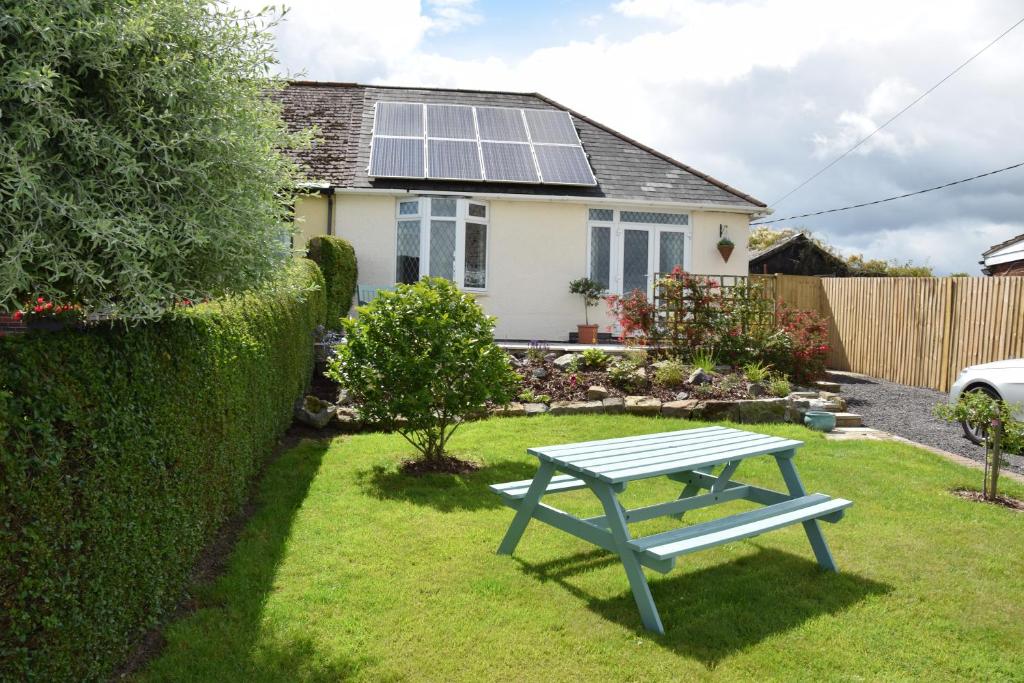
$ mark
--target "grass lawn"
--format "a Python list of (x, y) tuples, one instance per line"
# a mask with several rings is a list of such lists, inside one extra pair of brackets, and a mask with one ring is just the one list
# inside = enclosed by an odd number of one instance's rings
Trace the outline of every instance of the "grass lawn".
[[(198, 610), (166, 629), (167, 648), (137, 677), (143, 680), (233, 681), (438, 680), (623, 680), (1024, 680), (1024, 514), (991, 505), (966, 502), (947, 493), (952, 487), (980, 485), (981, 474), (906, 445), (873, 441), (831, 442), (799, 426), (759, 426), (752, 429), (806, 441), (795, 460), (807, 488), (856, 502), (839, 524), (822, 524), (841, 574), (819, 572), (800, 525), (680, 558), (672, 574), (647, 573), (667, 632), (662, 638), (643, 630), (618, 557), (533, 521), (512, 559), (494, 552), (514, 513), (487, 490), (486, 484), (530, 477), (537, 466), (525, 447), (678, 429), (678, 420), (598, 416), (493, 419), (464, 426), (453, 440), (452, 452), (484, 464), (474, 475), (409, 478), (396, 473), (396, 463), (413, 452), (398, 435), (365, 434), (326, 442), (306, 441), (282, 456), (267, 472), (259, 493), (261, 508), (244, 532), (223, 578), (196, 591)], [(666, 480), (631, 484), (622, 501), (637, 504), (674, 498), (680, 486)], [(769, 457), (744, 461), (736, 478), (785, 490)], [(586, 490), (553, 496), (555, 505), (574, 512), (601, 513)], [(672, 526), (666, 518), (633, 529), (644, 533)], [(1004, 479), (1004, 492), (1024, 498), (1024, 488)], [(721, 515), (722, 511), (687, 513), (690, 522)], [(749, 503), (733, 502), (728, 509), (743, 510)]]

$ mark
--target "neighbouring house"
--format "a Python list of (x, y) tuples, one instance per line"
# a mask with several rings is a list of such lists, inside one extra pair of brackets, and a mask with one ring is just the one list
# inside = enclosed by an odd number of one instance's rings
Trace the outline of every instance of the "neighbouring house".
[[(768, 214), (765, 203), (538, 94), (297, 81), (280, 94), (285, 119), (293, 129), (317, 126), (320, 142), (297, 155), (309, 177), (317, 182), (312, 194), (297, 201), (297, 249), (316, 234), (334, 234), (351, 241), (357, 253), (360, 284), (383, 288), (429, 275), (447, 277), (475, 296), (486, 312), (497, 317), (496, 337), (506, 339), (564, 341), (583, 319), (582, 299), (568, 292), (569, 281), (586, 275), (604, 284), (610, 292), (652, 291), (655, 274), (679, 267), (700, 274), (747, 275), (746, 238), (751, 217)], [(715, 247), (722, 236), (731, 236), (737, 247), (727, 262)], [(605, 331), (611, 322), (603, 305), (589, 312)]]
[(820, 244), (803, 233), (799, 232), (780, 240), (771, 246), (749, 254), (749, 274), (776, 274), (843, 277), (851, 274), (848, 264), (824, 248)]
[(1024, 276), (1024, 233), (1001, 243), (994, 245), (982, 253), (982, 259), (979, 263), (983, 266), (982, 271), (985, 275), (994, 276)]

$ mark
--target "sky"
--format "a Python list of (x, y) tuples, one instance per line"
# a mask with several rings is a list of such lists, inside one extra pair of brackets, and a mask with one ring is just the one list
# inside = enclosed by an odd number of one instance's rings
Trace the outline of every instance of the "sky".
[[(1024, 161), (1024, 25), (1017, 28), (926, 98), (820, 177), (778, 204), (780, 198), (887, 119), (1024, 16), (1024, 3), (1012, 0), (857, 0), (622, 0), (611, 2), (572, 0), (294, 0), (276, 32), (280, 72), (302, 78), (379, 84), (490, 89), (541, 93), (771, 204), (777, 218), (864, 202), (933, 186)], [(979, 272), (978, 260), (984, 248), (1024, 232), (1024, 167), (949, 189), (869, 208), (785, 222), (773, 227), (805, 227), (845, 253), (931, 265), (938, 274)], [(263, 1), (230, 0), (247, 10), (262, 7)]]

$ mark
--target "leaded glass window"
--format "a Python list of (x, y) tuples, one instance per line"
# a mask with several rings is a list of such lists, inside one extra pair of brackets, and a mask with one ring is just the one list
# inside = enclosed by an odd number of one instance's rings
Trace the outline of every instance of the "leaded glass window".
[(591, 231), (590, 272), (590, 278), (602, 284), (606, 289), (610, 289), (611, 241), (611, 226), (593, 226)]
[(660, 232), (659, 265), (658, 272), (664, 274), (671, 273), (676, 266), (684, 268), (685, 234), (681, 232), (667, 231)]
[(482, 289), (486, 287), (486, 253), (487, 225), (467, 222), (465, 228), (465, 246), (464, 283), (465, 287)]
[(454, 271), (456, 236), (456, 222), (447, 220), (431, 220), (430, 242), (429, 275), (433, 277), (440, 277), (454, 281)]
[(658, 224), (663, 225), (689, 225), (689, 214), (681, 213), (653, 212), (634, 211), (620, 211), (620, 221), (626, 223)]
[(421, 220), (399, 220), (398, 224), (397, 237), (397, 250), (396, 281), (400, 283), (411, 284), (416, 282), (420, 276), (420, 242)]

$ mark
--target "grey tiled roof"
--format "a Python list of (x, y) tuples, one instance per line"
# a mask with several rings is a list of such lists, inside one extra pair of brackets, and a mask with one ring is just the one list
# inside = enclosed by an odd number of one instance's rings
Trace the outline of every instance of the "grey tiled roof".
[[(387, 188), (437, 191), (523, 194), (546, 196), (576, 196), (714, 205), (745, 206), (754, 209), (765, 207), (764, 203), (538, 94), (422, 88), (409, 88), (295, 81), (279, 95), (287, 123), (294, 129), (317, 125), (321, 140), (311, 149), (296, 154), (311, 178), (342, 188)], [(417, 179), (375, 179), (367, 176), (373, 120), (374, 103), (381, 100), (490, 106), (558, 109), (568, 111), (572, 116), (598, 182), (597, 187), (581, 187), (440, 181)]]

